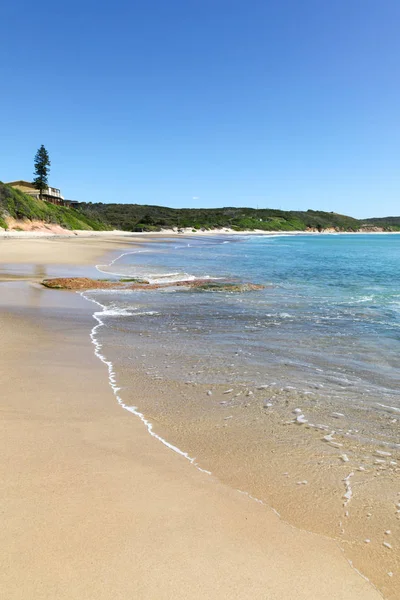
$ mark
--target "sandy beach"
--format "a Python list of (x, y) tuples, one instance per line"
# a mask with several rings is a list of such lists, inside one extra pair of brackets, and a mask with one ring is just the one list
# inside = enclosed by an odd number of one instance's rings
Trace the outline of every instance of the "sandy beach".
[[(95, 356), (90, 334), (94, 325), (92, 305), (75, 293), (43, 289), (37, 282), (46, 276), (93, 273), (96, 262), (114, 256), (138, 241), (110, 235), (88, 237), (0, 239), (1, 407), (2, 500), (1, 525), (2, 535), (0, 588), (6, 600), (39, 599), (113, 600), (140, 599), (231, 599), (372, 600), (384, 597), (352, 567), (334, 540), (293, 527), (281, 520), (273, 510), (192, 466), (186, 459), (151, 437), (141, 420), (119, 406), (110, 387), (106, 365)], [(138, 384), (138, 404), (142, 390)]]

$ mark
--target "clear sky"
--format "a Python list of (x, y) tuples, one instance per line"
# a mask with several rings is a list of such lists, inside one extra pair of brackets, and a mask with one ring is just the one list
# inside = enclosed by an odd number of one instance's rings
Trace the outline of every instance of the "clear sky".
[(53, 160), (49, 184), (60, 187), (66, 198), (86, 201), (150, 203), (177, 207), (253, 206), (289, 209), (318, 209), (346, 213), (356, 217), (400, 215), (400, 177), (400, 0), (140, 0), (41, 2), (15, 0), (3, 4), (0, 42), (1, 106), (0, 180), (32, 179), (34, 153), (43, 142)]

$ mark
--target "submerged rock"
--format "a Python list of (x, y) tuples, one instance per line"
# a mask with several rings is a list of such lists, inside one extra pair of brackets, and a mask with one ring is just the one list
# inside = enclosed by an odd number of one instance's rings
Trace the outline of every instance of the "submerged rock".
[(210, 282), (202, 283), (194, 281), (189, 283), (189, 287), (193, 288), (199, 291), (210, 292), (210, 291), (219, 292), (243, 292), (254, 291), (264, 289), (265, 286), (260, 284), (246, 283), (218, 282)]
[(151, 284), (147, 281), (133, 278), (127, 278), (116, 280), (93, 279), (84, 277), (73, 277), (69, 278), (56, 278), (46, 279), (42, 281), (42, 285), (51, 289), (78, 290), (103, 289), (116, 289), (149, 290), (170, 287), (179, 287), (207, 292), (243, 292), (259, 290), (266, 287), (260, 284), (245, 283), (226, 281), (210, 282), (209, 280), (201, 279), (196, 280)]
[(46, 279), (42, 281), (42, 286), (52, 289), (79, 290), (102, 289), (114, 289), (130, 287), (133, 285), (140, 287), (147, 287), (147, 282), (134, 279), (126, 280), (110, 280), (94, 279), (83, 277), (72, 277), (70, 278), (58, 278)]

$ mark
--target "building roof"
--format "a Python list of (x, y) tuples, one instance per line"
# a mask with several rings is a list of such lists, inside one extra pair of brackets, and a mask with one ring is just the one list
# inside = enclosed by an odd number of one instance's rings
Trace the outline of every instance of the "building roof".
[(18, 180), (16, 181), (6, 182), (6, 185), (23, 185), (25, 186), (34, 188), (34, 184), (31, 182), (23, 180)]
[[(36, 192), (39, 193), (39, 191), (33, 183), (28, 181), (22, 180), (7, 182), (6, 184), (12, 187), (16, 187), (27, 188)], [(43, 196), (53, 197), (57, 197), (63, 199), (61, 195), (61, 190), (52, 186), (47, 185), (43, 192)], [(28, 194), (31, 192), (27, 192)]]

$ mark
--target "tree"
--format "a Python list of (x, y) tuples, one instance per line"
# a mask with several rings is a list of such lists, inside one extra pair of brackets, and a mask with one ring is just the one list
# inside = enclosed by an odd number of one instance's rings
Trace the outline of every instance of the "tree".
[(40, 193), (40, 199), (42, 199), (43, 190), (46, 190), (48, 186), (48, 176), (50, 169), (50, 165), (51, 165), (48, 152), (42, 144), (36, 154), (34, 159), (35, 173), (34, 172), (35, 177), (33, 183), (36, 189), (38, 189)]

